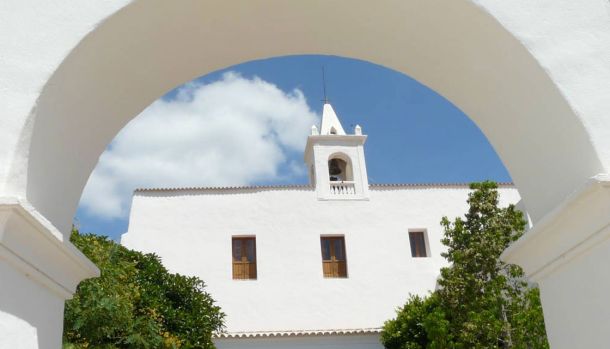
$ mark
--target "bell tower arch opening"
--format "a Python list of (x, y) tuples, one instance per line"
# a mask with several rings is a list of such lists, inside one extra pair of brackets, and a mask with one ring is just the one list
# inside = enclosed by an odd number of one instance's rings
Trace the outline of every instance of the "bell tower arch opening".
[(331, 156), (328, 162), (329, 174), (329, 181), (334, 182), (353, 181), (353, 172), (350, 159), (346, 155), (342, 154), (339, 154)]

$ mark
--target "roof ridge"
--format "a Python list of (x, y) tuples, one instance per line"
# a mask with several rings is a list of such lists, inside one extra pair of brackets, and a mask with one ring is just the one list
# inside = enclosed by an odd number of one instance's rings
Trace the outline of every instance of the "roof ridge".
[(285, 330), (251, 331), (221, 332), (215, 335), (216, 338), (241, 338), (264, 337), (275, 337), (298, 336), (308, 336), (331, 335), (345, 335), (368, 334), (376, 334), (381, 332), (381, 328), (358, 328), (356, 329), (328, 329), (306, 330)]
[[(204, 186), (182, 187), (161, 187), (137, 188), (133, 192), (162, 191), (178, 191), (201, 190), (227, 190), (262, 189), (276, 189), (305, 188), (315, 188), (309, 184), (277, 184), (275, 185), (257, 185), (235, 186), (212, 186), (208, 187)], [(469, 187), (470, 182), (448, 182), (444, 183), (440, 182), (432, 182), (430, 183), (379, 183), (369, 184), (369, 187)], [(514, 182), (497, 182), (498, 186), (514, 186)]]
[[(454, 186), (465, 186), (469, 187), (472, 182), (425, 182), (423, 183), (377, 183), (369, 184), (369, 186), (388, 187), (398, 187), (402, 186), (407, 187), (439, 187)], [(514, 186), (514, 182), (495, 182), (499, 186)]]
[(257, 185), (235, 186), (210, 186), (208, 187), (204, 186), (182, 187), (160, 187), (142, 188), (138, 188), (134, 189), (134, 192), (143, 191), (176, 191), (199, 190), (229, 190), (252, 189), (260, 189), (283, 188), (313, 188), (313, 186), (306, 184), (281, 184), (277, 185)]

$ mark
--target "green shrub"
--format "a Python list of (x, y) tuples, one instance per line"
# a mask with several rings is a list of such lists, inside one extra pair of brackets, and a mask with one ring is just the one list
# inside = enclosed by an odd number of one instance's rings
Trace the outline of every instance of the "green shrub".
[(64, 348), (209, 348), (214, 348), (212, 341), (212, 333), (222, 330), (224, 315), (209, 294), (205, 290), (205, 283), (198, 278), (169, 273), (162, 264), (159, 257), (153, 254), (145, 254), (128, 249), (104, 237), (93, 235), (83, 235), (74, 229), (71, 238), (72, 243), (100, 268), (102, 276), (81, 282), (73, 299), (66, 302), (64, 321)]

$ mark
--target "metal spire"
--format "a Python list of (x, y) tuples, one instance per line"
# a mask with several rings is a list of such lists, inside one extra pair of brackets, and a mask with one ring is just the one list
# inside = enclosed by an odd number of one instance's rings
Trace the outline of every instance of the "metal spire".
[(326, 86), (325, 73), (325, 69), (323, 65), (322, 67), (322, 71), (323, 89), (323, 100), (322, 100), (324, 104), (327, 104), (329, 101), (327, 97)]

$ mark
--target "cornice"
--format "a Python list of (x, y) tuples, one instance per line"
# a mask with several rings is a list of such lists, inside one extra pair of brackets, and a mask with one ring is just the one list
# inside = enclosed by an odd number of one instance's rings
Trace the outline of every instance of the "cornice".
[(100, 275), (99, 269), (90, 261), (73, 245), (47, 220), (28, 203), (24, 199), (12, 198), (0, 198), (0, 258), (30, 278), (52, 291), (64, 299), (71, 298), (79, 282), (87, 278), (95, 277)]
[(280, 337), (318, 336), (332, 336), (355, 335), (378, 334), (381, 332), (381, 328), (360, 328), (358, 329), (331, 329), (309, 330), (294, 330), (272, 331), (262, 331), (240, 332), (234, 332), (220, 333), (214, 336), (216, 338), (257, 338)]
[[(161, 187), (155, 188), (136, 188), (133, 193), (142, 192), (184, 191), (247, 191), (258, 190), (262, 191), (269, 190), (280, 190), (284, 189), (288, 190), (292, 189), (297, 190), (315, 190), (315, 187), (308, 185), (253, 185), (251, 186), (224, 186), (206, 187), (202, 186), (186, 187), (169, 187), (165, 188)], [(369, 184), (369, 190), (384, 189), (423, 188), (444, 188), (448, 189), (457, 188), (462, 188), (469, 189), (470, 183), (390, 183), (386, 184)], [(514, 184), (509, 182), (502, 182), (497, 184), (499, 188), (515, 188)]]
[(606, 174), (600, 174), (589, 180), (554, 209), (540, 220), (527, 232), (501, 255), (501, 259), (509, 263), (520, 265), (524, 270), (529, 278), (534, 281), (541, 281), (563, 265), (582, 255), (586, 254), (598, 245), (610, 238), (610, 176)]

